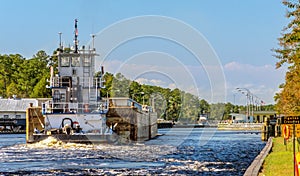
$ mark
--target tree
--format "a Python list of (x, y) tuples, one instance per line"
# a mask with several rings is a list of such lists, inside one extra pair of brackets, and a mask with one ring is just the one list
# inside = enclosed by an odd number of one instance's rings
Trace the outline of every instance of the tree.
[(10, 98), (14, 96), (12, 95), (18, 95), (17, 84), (13, 82), (12, 83), (11, 82), (7, 88), (7, 95), (6, 93), (7, 97), (11, 97)]
[(198, 97), (192, 94), (183, 92), (182, 93), (183, 100), (181, 104), (180, 120), (191, 123), (196, 123), (194, 122), (198, 121), (198, 118), (200, 111), (199, 109), (200, 105)]
[(18, 54), (9, 54), (11, 55), (6, 55), (0, 56), (0, 80), (1, 96), (5, 97), (9, 97), (12, 95), (20, 95), (18, 87), (18, 81), (20, 74), (22, 74), (24, 70), (24, 69), (21, 68), (24, 66), (25, 58)]
[(43, 75), (45, 76), (41, 79), (40, 80), (34, 87), (32, 93), (31, 92), (30, 97), (35, 98), (40, 98), (51, 97), (51, 90), (46, 88), (48, 75)]
[(200, 114), (205, 114), (209, 112), (210, 106), (208, 102), (206, 100), (202, 99), (201, 99), (199, 103), (199, 106)]
[(300, 2), (298, 1), (287, 0), (282, 3), (288, 8), (287, 17), (291, 19), (290, 23), (284, 28), (284, 32), (280, 38), (278, 39), (280, 48), (274, 49), (276, 56), (279, 60), (276, 64), (276, 68), (282, 67), (282, 65), (287, 64), (288, 66), (288, 70), (285, 77), (285, 84), (280, 85), (281, 91), (275, 95), (276, 105), (276, 110), (280, 113), (292, 115), (299, 115), (300, 113), (300, 61), (300, 16)]
[[(103, 75), (103, 79), (105, 87), (106, 88), (102, 88), (101, 91), (100, 96), (103, 97), (107, 97), (105, 96), (111, 97), (112, 85), (113, 80), (114, 78), (113, 74), (107, 72)], [(102, 73), (98, 72), (97, 71), (96, 76), (98, 76)]]
[(182, 100), (182, 92), (177, 88), (176, 88), (170, 92), (170, 95), (167, 102), (167, 119), (169, 120), (173, 120), (177, 121), (182, 110), (181, 108)]
[(114, 78), (112, 82), (111, 96), (114, 97), (128, 97), (129, 93), (130, 80), (126, 79), (125, 76), (120, 73), (117, 73)]
[(210, 107), (210, 119), (221, 120), (225, 119), (224, 118), (225, 110), (225, 104), (223, 103), (218, 103), (214, 104), (211, 104)]
[(143, 92), (142, 90), (142, 86), (137, 82), (136, 81), (132, 81), (130, 84), (129, 89), (129, 97), (130, 97), (134, 100), (138, 102), (142, 102), (141, 92)]
[(166, 120), (166, 116), (167, 102), (163, 94), (162, 95), (163, 89), (164, 88), (153, 86), (152, 94), (150, 95), (151, 99), (151, 104), (150, 104), (154, 110), (157, 113), (158, 117), (156, 118), (165, 118)]
[[(43, 95), (46, 97), (50, 97), (50, 91), (40, 89), (44, 87), (46, 90), (46, 86), (47, 84), (46, 79), (50, 78), (50, 70), (49, 66), (50, 58), (44, 51), (38, 51), (36, 55), (32, 56), (34, 57), (25, 61), (23, 74), (19, 77), (19, 81), (20, 92), (22, 92), (23, 97), (27, 97), (36, 98), (37, 94), (38, 93), (33, 93), (35, 86), (39, 87), (35, 89), (41, 91), (39, 97)], [(43, 84), (45, 85), (40, 85)]]
[(166, 120), (170, 118), (168, 118), (169, 104), (169, 100), (171, 92), (171, 89), (167, 88), (163, 89), (162, 88), (160, 93), (163, 95), (163, 99), (162, 104), (164, 108), (162, 112), (163, 112), (160, 116), (160, 118), (162, 118)]
[[(10, 97), (15, 94), (18, 97), (24, 98), (31, 97), (35, 97), (39, 94), (44, 97), (50, 97), (51, 91), (47, 91), (46, 88), (47, 80), (50, 76), (49, 71), (49, 65), (54, 64), (53, 60), (43, 51), (38, 51), (36, 55), (35, 55), (30, 59), (23, 58), (21, 55), (17, 54), (4, 55), (0, 55), (0, 96), (6, 98)], [(36, 85), (39, 88), (35, 88)], [(32, 92), (35, 91), (35, 93)]]

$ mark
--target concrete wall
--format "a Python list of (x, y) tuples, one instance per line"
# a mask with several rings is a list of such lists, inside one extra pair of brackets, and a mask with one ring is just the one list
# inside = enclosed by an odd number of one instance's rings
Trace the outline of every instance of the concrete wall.
[(152, 112), (151, 114), (150, 112), (150, 118), (151, 132), (151, 138), (153, 138), (157, 136), (158, 127), (157, 124), (157, 114), (156, 112)]
[(137, 127), (138, 127), (137, 131), (137, 136), (138, 140), (145, 140), (150, 139), (156, 136), (157, 134), (157, 117), (156, 113), (142, 112), (137, 115)]

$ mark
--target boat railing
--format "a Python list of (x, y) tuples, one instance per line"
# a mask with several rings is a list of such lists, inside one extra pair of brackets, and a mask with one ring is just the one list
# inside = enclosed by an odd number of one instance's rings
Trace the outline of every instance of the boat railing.
[(42, 105), (42, 113), (45, 114), (49, 114), (72, 113), (106, 113), (108, 110), (107, 103), (103, 101), (104, 102), (90, 103), (73, 103), (67, 102), (69, 103), (61, 102), (47, 102)]
[[(81, 85), (84, 87), (95, 87), (99, 88), (102, 87), (103, 83), (102, 79), (99, 77), (69, 77), (72, 78), (74, 84), (75, 83)], [(54, 76), (56, 77), (52, 77), (50, 81), (50, 87), (71, 87), (70, 80), (63, 78), (65, 77), (59, 76)]]
[(109, 105), (109, 107), (133, 107), (139, 110), (140, 111), (153, 112), (153, 111), (152, 107), (147, 105), (143, 105), (132, 99), (125, 97), (112, 97), (108, 98), (103, 98), (103, 100), (107, 101)]

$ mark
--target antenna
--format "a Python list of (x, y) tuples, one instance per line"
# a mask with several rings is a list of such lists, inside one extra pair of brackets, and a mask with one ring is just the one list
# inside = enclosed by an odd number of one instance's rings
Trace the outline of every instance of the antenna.
[(75, 38), (74, 42), (75, 46), (75, 52), (73, 53), (78, 53), (78, 38), (77, 40), (78, 35), (78, 31), (77, 24), (78, 20), (76, 18), (75, 20)]
[(97, 36), (95, 34), (91, 34), (92, 38), (92, 47), (94, 51), (95, 47), (95, 42), (94, 44), (95, 40), (95, 36)]
[(62, 32), (57, 33), (59, 34), (59, 49), (62, 49), (62, 44), (61, 40)]

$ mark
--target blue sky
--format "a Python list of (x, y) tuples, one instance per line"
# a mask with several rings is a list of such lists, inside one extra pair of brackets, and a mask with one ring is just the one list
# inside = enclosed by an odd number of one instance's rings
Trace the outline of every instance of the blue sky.
[[(79, 36), (80, 44), (87, 44), (90, 40), (90, 34), (97, 33), (110, 25), (127, 18), (146, 15), (160, 15), (177, 19), (195, 28), (206, 38), (217, 54), (224, 69), (227, 88), (227, 101), (239, 103), (244, 101), (242, 96), (232, 90), (236, 87), (245, 87), (264, 99), (268, 103), (273, 103), (274, 92), (278, 91), (278, 85), (284, 81), (284, 70), (275, 71), (274, 67), (276, 60), (272, 55), (271, 49), (278, 47), (277, 40), (283, 28), (289, 22), (285, 17), (286, 9), (279, 0), (253, 0), (249, 1), (235, 0), (217, 0), (213, 1), (195, 0), (186, 1), (168, 0), (161, 1), (157, 0), (146, 1), (140, 0), (113, 1), (91, 0), (87, 1), (75, 0), (60, 1), (56, 0), (47, 0), (43, 1), (33, 0), (24, 1), (12, 0), (1, 0), (0, 13), (1, 24), (0, 33), (0, 54), (18, 53), (25, 57), (29, 58), (40, 50), (45, 50), (49, 55), (58, 45), (58, 32), (62, 32), (64, 45), (72, 44), (74, 20), (76, 17), (79, 21)], [(164, 51), (175, 55), (182, 50), (172, 49), (172, 44), (164, 45), (162, 41), (155, 44), (155, 39), (146, 42), (140, 41), (134, 41), (127, 46), (127, 48), (150, 48), (155, 51), (157, 47), (167, 46)], [(118, 58), (118, 52), (112, 54), (117, 60), (121, 60), (120, 54), (130, 58), (131, 53), (120, 47)], [(194, 64), (183, 59), (184, 54), (177, 55), (185, 65), (191, 66)], [(210, 96), (199, 93), (205, 98)]]

